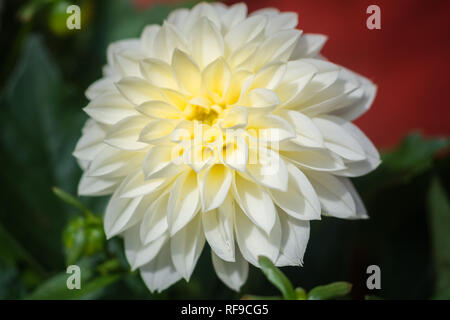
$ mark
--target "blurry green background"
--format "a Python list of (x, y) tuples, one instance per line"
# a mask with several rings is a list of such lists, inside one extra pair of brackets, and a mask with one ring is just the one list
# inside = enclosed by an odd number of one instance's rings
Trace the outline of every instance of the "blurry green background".
[[(86, 218), (75, 208), (61, 201), (51, 190), (55, 186), (75, 195), (81, 171), (71, 154), (87, 116), (81, 109), (88, 102), (83, 93), (88, 85), (101, 76), (101, 67), (105, 63), (106, 47), (112, 41), (139, 35), (144, 25), (161, 22), (176, 5), (158, 5), (139, 11), (128, 0), (106, 1), (69, 1), (82, 7), (81, 31), (68, 31), (65, 27), (67, 1), (2, 1), (0, 40), (0, 88), (0, 299), (149, 299), (240, 298), (243, 294), (276, 295), (277, 291), (256, 268), (251, 268), (248, 281), (239, 293), (234, 293), (219, 281), (214, 272), (210, 260), (209, 248), (205, 248), (189, 284), (183, 280), (161, 294), (150, 294), (137, 273), (131, 273), (124, 258), (121, 239), (113, 239), (104, 244), (97, 218)], [(388, 299), (450, 299), (450, 209), (448, 197), (450, 186), (449, 138), (424, 138), (418, 133), (410, 133), (402, 144), (391, 150), (383, 150), (383, 164), (372, 174), (354, 180), (372, 219), (364, 221), (348, 221), (325, 217), (322, 221), (313, 221), (310, 240), (302, 268), (282, 268), (294, 285), (309, 289), (317, 285), (343, 280), (353, 283), (352, 298), (359, 299), (369, 294)], [(82, 290), (67, 290), (65, 266), (75, 261), (82, 266)], [(366, 268), (373, 263), (381, 267), (381, 290), (370, 291), (366, 287)], [(107, 197), (79, 199), (100, 217), (106, 204)], [(193, 6), (194, 2), (182, 6)]]

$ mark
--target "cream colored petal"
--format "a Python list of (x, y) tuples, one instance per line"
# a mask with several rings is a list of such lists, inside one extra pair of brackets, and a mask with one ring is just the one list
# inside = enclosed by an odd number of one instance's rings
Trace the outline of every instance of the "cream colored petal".
[(193, 219), (200, 209), (200, 199), (199, 190), (197, 182), (197, 178), (195, 172), (191, 170), (177, 178), (170, 193), (168, 209), (168, 217), (170, 233), (172, 236), (182, 229)]
[(118, 77), (105, 77), (96, 81), (90, 85), (87, 89), (85, 93), (86, 97), (90, 100), (93, 100), (100, 95), (106, 93), (115, 92), (114, 82), (118, 80)]
[(153, 101), (148, 101), (141, 104), (136, 107), (138, 111), (152, 118), (159, 119), (176, 119), (180, 118), (182, 114), (180, 109), (168, 103), (162, 101), (156, 100), (151, 100)]
[(274, 110), (280, 102), (279, 98), (275, 92), (271, 90), (263, 88), (257, 88), (250, 90), (244, 94), (237, 104), (248, 107), (248, 112), (255, 115), (267, 114)]
[(282, 62), (275, 62), (267, 65), (260, 69), (256, 74), (251, 88), (264, 88), (268, 89), (273, 90), (279, 85), (283, 78), (285, 74), (286, 70), (286, 64)]
[(226, 93), (228, 89), (230, 83), (231, 77), (231, 72), (229, 67), (225, 60), (221, 57), (211, 63), (206, 67), (202, 73), (202, 82), (209, 96), (215, 101), (222, 100)]
[(254, 224), (263, 230), (266, 234), (270, 234), (276, 223), (277, 217), (276, 209), (270, 196), (264, 189), (264, 188), (253, 182), (243, 177), (239, 174), (236, 174), (233, 182), (233, 194), (236, 201), (241, 208)]
[(313, 220), (320, 219), (321, 209), (320, 203), (316, 193), (306, 176), (297, 168), (291, 163), (287, 162), (286, 164), (289, 172), (289, 176), (287, 192), (283, 192), (278, 190), (270, 190), (270, 193), (274, 202), (288, 214), (294, 218), (304, 220)]
[(83, 109), (87, 114), (98, 122), (107, 124), (112, 125), (128, 117), (138, 115), (138, 114), (131, 103), (125, 99), (118, 93), (106, 93), (99, 96), (93, 100)]
[(192, 56), (197, 63), (199, 64), (200, 68), (204, 68), (213, 61), (220, 57), (224, 56), (224, 44), (222, 36), (216, 26), (208, 19), (202, 16), (195, 24), (193, 28), (192, 33), (196, 36), (191, 39), (191, 48)]
[(282, 236), (280, 249), (280, 253), (275, 265), (280, 267), (285, 266), (301, 266), (303, 263), (303, 258), (309, 238), (310, 230), (309, 221), (304, 221), (296, 219), (282, 212), (279, 213)]
[(294, 129), (292, 125), (281, 117), (271, 114), (267, 115), (264, 115), (252, 117), (251, 115), (249, 118), (249, 122), (247, 126), (247, 130), (250, 135), (260, 140), (267, 141), (272, 141), (276, 142), (290, 139), (295, 138), (296, 134)]
[(320, 171), (330, 171), (330, 172), (342, 170), (346, 168), (346, 167), (342, 159), (329, 151), (325, 149), (316, 149), (304, 148), (299, 146), (299, 151), (280, 151), (281, 154), (298, 165), (303, 167)]
[(167, 184), (170, 180), (170, 178), (145, 179), (143, 170), (139, 169), (133, 174), (128, 175), (124, 181), (122, 185), (121, 192), (119, 196), (122, 198), (131, 198), (153, 193), (153, 192), (157, 191)]
[(108, 239), (122, 232), (134, 224), (141, 219), (145, 211), (147, 205), (152, 201), (152, 197), (145, 196), (147, 197), (141, 196), (133, 198), (120, 198), (121, 189), (122, 183), (111, 198), (106, 209), (104, 219), (104, 227), (105, 233)]
[(109, 178), (122, 177), (136, 171), (136, 168), (139, 168), (145, 156), (145, 152), (126, 151), (108, 146), (106, 146), (92, 161), (87, 171), (90, 176)]
[(278, 257), (281, 244), (281, 240), (282, 236), (281, 231), (281, 227), (277, 214), (276, 217), (275, 223), (269, 235), (261, 229), (256, 226), (238, 206), (236, 206), (235, 226), (236, 238), (240, 251), (245, 259), (250, 263), (259, 268), (258, 256), (265, 256), (275, 263)]
[(320, 131), (311, 119), (303, 114), (299, 112), (291, 110), (279, 110), (279, 115), (289, 122), (295, 129), (296, 135), (292, 140), (297, 144), (307, 147), (323, 147), (323, 137)]
[(161, 249), (168, 240), (169, 238), (168, 234), (164, 234), (157, 239), (147, 244), (140, 247), (136, 254), (135, 260), (132, 266), (132, 270), (134, 271), (153, 260), (159, 253)]
[(176, 49), (174, 52), (172, 59), (172, 65), (173, 71), (180, 84), (183, 89), (188, 91), (193, 95), (197, 95), (200, 93), (201, 85), (201, 74), (199, 68), (193, 59), (185, 53), (181, 51)]
[(350, 219), (368, 219), (369, 217), (366, 209), (364, 204), (357, 191), (350, 180), (350, 179), (342, 177), (337, 177), (340, 181), (347, 189), (350, 192), (355, 203), (356, 209), (356, 213), (355, 217), (351, 217)]
[(202, 231), (202, 223), (201, 216), (199, 215), (193, 219), (184, 227), (172, 236), (170, 244), (171, 244), (171, 252), (173, 264), (178, 272), (188, 281), (190, 278), (197, 262), (203, 249), (205, 241), (204, 233)]
[(149, 145), (138, 141), (141, 130), (146, 126), (149, 121), (147, 117), (141, 116), (131, 116), (133, 117), (128, 117), (120, 121), (109, 129), (107, 133), (104, 141), (113, 147), (118, 148), (124, 150), (140, 150), (145, 148)]
[(295, 48), (294, 49), (290, 58), (290, 60), (294, 60), (304, 58), (312, 58), (317, 56), (327, 40), (327, 36), (319, 34), (304, 34), (299, 39)]
[(288, 185), (288, 171), (286, 165), (277, 152), (272, 150), (261, 147), (259, 148), (249, 148), (249, 163), (247, 164), (246, 173), (257, 183), (265, 187), (270, 188), (277, 189), (283, 192), (287, 191)]
[(73, 155), (77, 158), (82, 160), (86, 160), (90, 161), (94, 159), (97, 154), (106, 146), (103, 141), (105, 134), (104, 130), (92, 119), (88, 119), (83, 128), (82, 136), (78, 141), (75, 148)]
[(248, 146), (246, 142), (242, 136), (238, 135), (232, 136), (231, 134), (227, 134), (225, 143), (222, 148), (219, 148), (219, 157), (222, 162), (229, 167), (238, 171), (244, 172), (248, 161)]
[(83, 196), (94, 196), (107, 195), (113, 193), (117, 186), (120, 182), (120, 180), (116, 178), (111, 178), (89, 177), (86, 171), (82, 176), (79, 183), (78, 188), (78, 195)]
[(157, 35), (161, 27), (158, 25), (149, 25), (144, 28), (144, 29), (141, 34), (140, 40), (141, 48), (145, 55), (150, 56), (152, 55), (154, 46), (154, 42)]
[(213, 267), (220, 280), (233, 290), (239, 291), (241, 287), (246, 281), (248, 277), (248, 263), (242, 256), (238, 249), (236, 255), (236, 262), (228, 262), (223, 260), (219, 257), (213, 252), (211, 252)]
[(151, 292), (155, 291), (160, 292), (164, 290), (182, 278), (175, 268), (172, 262), (170, 241), (164, 244), (159, 253), (153, 260), (140, 268), (140, 273), (142, 278), (144, 282)]
[(276, 33), (265, 39), (264, 41), (254, 54), (252, 56), (249, 63), (252, 67), (252, 70), (256, 70), (260, 68), (266, 64), (275, 61), (279, 61), (286, 62), (290, 57), (295, 46), (297, 41), (301, 34), (301, 30), (292, 29), (287, 30), (283, 30)]
[(272, 35), (273, 34), (282, 30), (290, 29), (294, 29), (297, 26), (298, 22), (298, 17), (297, 13), (291, 12), (284, 12), (272, 16), (270, 17), (267, 25), (265, 29), (265, 32), (266, 36)]
[(232, 180), (232, 172), (229, 168), (222, 164), (215, 164), (204, 171), (206, 171), (202, 179), (199, 179), (200, 191), (201, 198), (202, 202), (202, 208), (203, 212), (209, 211), (217, 208), (222, 205), (222, 204), (229, 192)]
[(172, 145), (156, 145), (151, 147), (147, 153), (143, 163), (143, 168), (144, 174), (146, 179), (152, 179), (168, 177), (173, 177), (186, 170), (187, 166), (180, 164), (174, 162), (173, 153), (174, 149)]
[(264, 28), (268, 20), (263, 16), (253, 16), (242, 21), (234, 27), (226, 34), (225, 39), (225, 43), (227, 48), (227, 52), (231, 53), (258, 37), (263, 35)]
[(147, 81), (143, 79), (136, 77), (125, 77), (120, 80), (116, 85), (118, 89), (124, 97), (134, 105), (139, 105), (147, 101), (154, 100), (162, 100), (163, 97), (157, 87), (154, 86)]
[(348, 190), (339, 180), (339, 179), (330, 174), (326, 173), (316, 172), (312, 170), (305, 171), (312, 184), (319, 198), (324, 215), (334, 216), (340, 218), (350, 218), (356, 216), (356, 206), (351, 194)]
[(356, 161), (364, 160), (366, 157), (365, 152), (356, 139), (355, 139), (342, 128), (345, 121), (336, 117), (324, 115), (320, 117), (316, 117), (312, 119), (314, 123), (321, 132), (324, 139), (324, 145), (330, 150), (347, 160)]
[(235, 262), (234, 230), (233, 225), (234, 225), (235, 203), (232, 197), (228, 196), (222, 206), (214, 210), (201, 213), (202, 217), (203, 229), (207, 240), (213, 252), (222, 259), (229, 262)]
[[(167, 119), (156, 119), (148, 122), (148, 123), (142, 130), (139, 135), (139, 141), (147, 143), (156, 143), (166, 139), (168, 140), (170, 135), (175, 128), (177, 123), (177, 120)], [(155, 114), (158, 112), (154, 109), (153, 112)], [(158, 110), (162, 113), (165, 113), (161, 110)], [(150, 111), (147, 109), (148, 113)]]
[(140, 61), (140, 67), (141, 73), (152, 85), (163, 88), (167, 88), (171, 89), (178, 90), (179, 88), (178, 84), (170, 66), (165, 62), (161, 60), (152, 58), (148, 58)]
[(139, 233), (142, 244), (147, 244), (157, 239), (162, 236), (168, 229), (167, 213), (170, 190), (165, 190), (148, 208), (145, 213), (142, 221), (140, 225)]
[(225, 9), (225, 11), (222, 15), (218, 14), (221, 21), (223, 33), (225, 33), (245, 19), (247, 15), (247, 6), (243, 3), (237, 3)]
[(225, 109), (220, 116), (219, 125), (222, 130), (233, 129), (246, 128), (248, 121), (248, 113), (247, 108), (241, 106), (238, 106)]

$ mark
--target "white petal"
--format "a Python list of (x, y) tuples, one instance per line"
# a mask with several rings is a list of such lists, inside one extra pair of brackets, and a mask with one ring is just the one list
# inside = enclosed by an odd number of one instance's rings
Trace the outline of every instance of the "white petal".
[(250, 135), (260, 140), (276, 142), (290, 139), (295, 137), (296, 135), (295, 131), (292, 125), (281, 117), (271, 114), (267, 114), (269, 115), (251, 116), (249, 117), (249, 121), (247, 126), (247, 130)]
[(168, 64), (161, 60), (151, 58), (140, 60), (140, 67), (142, 75), (153, 85), (159, 87), (163, 88), (167, 88), (177, 90), (178, 88), (178, 84), (173, 74), (172, 69)]
[(225, 199), (230, 189), (231, 184), (232, 180), (232, 171), (224, 165), (220, 164), (215, 164), (206, 170), (202, 180), (198, 180), (201, 185), (200, 193), (201, 191), (202, 207), (204, 212), (212, 210), (219, 207)]
[(202, 81), (210, 97), (211, 97), (215, 100), (218, 100), (224, 97), (229, 85), (231, 77), (231, 72), (229, 67), (224, 59), (220, 57), (208, 65), (205, 69), (202, 74)]
[(320, 200), (323, 212), (326, 215), (334, 216), (340, 218), (350, 218), (355, 216), (356, 210), (355, 203), (348, 189), (341, 183), (339, 179), (330, 174), (326, 173), (315, 172), (311, 170), (312, 171), (305, 171), (313, 186)]
[(140, 230), (139, 230), (141, 242), (144, 244), (147, 244), (157, 239), (163, 235), (168, 229), (167, 212), (169, 196), (169, 191), (167, 190), (160, 195), (147, 209), (140, 225)]
[(113, 193), (120, 180), (113, 178), (110, 179), (98, 177), (89, 177), (85, 171), (82, 176), (79, 183), (78, 188), (78, 195), (83, 196), (92, 196), (105, 195)]
[(182, 88), (188, 91), (193, 95), (199, 94), (201, 86), (201, 76), (199, 68), (192, 58), (185, 53), (179, 50), (175, 50), (172, 59), (172, 67), (175, 75)]
[(174, 163), (172, 155), (173, 150), (173, 146), (169, 145), (156, 145), (151, 147), (146, 156), (144, 160), (143, 167), (144, 174), (147, 179), (152, 179), (175, 176), (187, 168), (185, 165)]
[(235, 261), (234, 232), (234, 227), (233, 229), (235, 210), (235, 203), (231, 196), (228, 196), (222, 206), (214, 210), (207, 212), (203, 212), (202, 215), (203, 229), (207, 240), (213, 251), (223, 260), (231, 262)]
[(182, 278), (182, 277), (177, 271), (172, 263), (171, 254), (170, 242), (166, 242), (164, 246), (161, 249), (158, 255), (152, 261), (145, 265), (140, 268), (140, 273), (144, 282), (151, 292), (155, 291), (160, 292), (164, 290)]
[(117, 88), (126, 99), (135, 105), (139, 105), (146, 101), (155, 100), (162, 100), (163, 98), (158, 88), (154, 86), (147, 81), (143, 79), (135, 77), (125, 77), (116, 83)]
[(204, 232), (203, 234), (201, 216), (197, 215), (194, 219), (172, 237), (171, 242), (172, 260), (177, 271), (178, 271), (188, 282), (202, 251), (205, 241)]
[(234, 198), (245, 213), (251, 220), (256, 225), (266, 232), (268, 234), (270, 234), (276, 223), (277, 217), (276, 209), (270, 196), (261, 186), (244, 178), (239, 174), (235, 174), (235, 178), (233, 184)]
[(286, 191), (288, 187), (288, 171), (284, 162), (281, 158), (278, 153), (270, 149), (261, 147), (259, 148), (250, 148), (249, 157), (249, 161), (247, 165), (246, 172), (254, 181), (263, 186), (280, 190), (281, 191)]
[(155, 144), (164, 140), (168, 140), (170, 135), (176, 127), (177, 121), (170, 119), (156, 119), (150, 121), (143, 127), (141, 132), (140, 132), (138, 140), (141, 142)]
[(255, 78), (252, 84), (252, 88), (264, 88), (274, 90), (282, 80), (286, 71), (286, 64), (281, 62), (275, 62), (267, 65), (262, 68), (256, 73)]
[(248, 262), (243, 258), (239, 250), (236, 253), (236, 262), (228, 262), (223, 260), (212, 252), (211, 253), (213, 266), (216, 273), (221, 281), (225, 283), (228, 287), (235, 291), (239, 291), (241, 287), (246, 281), (248, 277)]
[(280, 153), (284, 156), (298, 165), (303, 167), (320, 171), (336, 171), (341, 170), (346, 168), (341, 158), (335, 155), (329, 151), (324, 149), (314, 149), (304, 148), (303, 150), (293, 151), (281, 151)]
[(145, 179), (144, 175), (143, 170), (139, 169), (135, 174), (131, 174), (127, 176), (123, 183), (120, 196), (122, 198), (131, 198), (152, 193), (158, 190), (164, 186), (170, 179), (161, 178), (153, 179)]
[(219, 148), (219, 154), (220, 160), (224, 163), (229, 167), (238, 171), (244, 172), (247, 164), (248, 158), (248, 146), (244, 139), (240, 136), (231, 136), (229, 133), (226, 138), (225, 144), (223, 148)]
[(153, 118), (160, 119), (175, 119), (180, 118), (182, 112), (178, 108), (172, 105), (165, 102), (156, 100), (151, 100), (153, 101), (148, 101), (143, 103), (136, 107), (138, 111)]
[(198, 213), (200, 206), (199, 191), (196, 174), (193, 170), (184, 174), (177, 178), (170, 193), (168, 209), (168, 215), (171, 237), (187, 225), (194, 217)]
[(293, 51), (290, 59), (293, 60), (304, 58), (316, 57), (324, 45), (327, 40), (327, 36), (319, 34), (304, 34), (299, 39), (296, 46)]
[(193, 28), (192, 33), (194, 36), (191, 40), (191, 49), (192, 55), (195, 61), (199, 64), (200, 68), (203, 68), (213, 61), (220, 57), (224, 55), (224, 44), (222, 36), (217, 28), (209, 19), (202, 17), (196, 23)]
[(266, 35), (271, 35), (279, 31), (289, 29), (293, 29), (297, 26), (298, 22), (298, 17), (296, 13), (292, 12), (285, 12), (271, 16), (265, 30)]
[(306, 116), (299, 112), (291, 110), (280, 110), (280, 116), (287, 120), (294, 128), (296, 133), (296, 137), (291, 140), (296, 143), (303, 146), (310, 147), (323, 147), (323, 137), (320, 131), (310, 118)]
[(288, 214), (297, 219), (310, 220), (320, 219), (321, 207), (317, 195), (307, 177), (297, 168), (291, 163), (287, 162), (286, 164), (289, 172), (289, 179), (287, 191), (283, 192), (278, 190), (269, 190), (275, 203)]
[(282, 237), (279, 256), (275, 266), (298, 266), (303, 264), (303, 257), (306, 250), (310, 232), (309, 221), (304, 221), (296, 219), (282, 212), (279, 215), (282, 233)]
[(356, 216), (353, 218), (360, 219), (365, 219), (369, 218), (368, 214), (363, 202), (360, 197), (358, 193), (352, 183), (348, 178), (339, 177), (340, 182), (345, 185), (348, 191), (350, 192), (355, 203), (356, 209)]
[(122, 177), (136, 171), (136, 168), (139, 168), (144, 158), (145, 154), (144, 152), (134, 152), (126, 151), (107, 146), (106, 146), (92, 161), (87, 171), (88, 171), (89, 176), (93, 176), (109, 178)]
[(262, 255), (268, 257), (273, 263), (277, 260), (281, 244), (281, 240), (282, 236), (281, 231), (281, 227), (278, 216), (276, 215), (275, 225), (269, 235), (258, 227), (240, 210), (239, 206), (236, 206), (235, 229), (238, 246), (244, 258), (254, 266), (259, 267), (258, 257)]
[(106, 147), (103, 141), (105, 134), (104, 130), (92, 119), (88, 119), (83, 128), (81, 137), (78, 141), (75, 148), (73, 155), (79, 159), (92, 161), (100, 151)]
[(232, 28), (245, 19), (247, 15), (247, 6), (243, 3), (237, 3), (227, 8), (226, 8), (225, 12), (221, 15), (218, 16), (221, 20), (223, 29), (228, 30)]
[(325, 116), (317, 117), (311, 119), (321, 132), (324, 138), (324, 145), (330, 150), (344, 158), (353, 161), (357, 161), (364, 160), (366, 157), (364, 150), (355, 139), (342, 128), (342, 126), (345, 121), (337, 117)]
[(163, 246), (169, 239), (168, 234), (164, 234), (164, 235), (153, 241), (143, 246), (137, 251), (135, 260), (131, 270), (135, 270), (150, 262), (158, 255), (160, 251)]
[(139, 135), (141, 131), (149, 121), (147, 117), (141, 116), (133, 116), (124, 119), (119, 122), (110, 128), (106, 135), (105, 142), (106, 143), (114, 147), (124, 150), (139, 150), (143, 149), (149, 145), (138, 141)]
[(130, 116), (134, 116), (138, 114), (131, 103), (125, 99), (118, 93), (106, 93), (99, 96), (90, 102), (83, 110), (90, 116), (98, 122), (107, 124), (111, 125), (116, 123)]
[(263, 33), (264, 28), (267, 22), (267, 18), (260, 16), (254, 16), (246, 19), (242, 21), (234, 27), (226, 34), (225, 39), (225, 43), (227, 47), (227, 52), (231, 53), (241, 47), (250, 42)]

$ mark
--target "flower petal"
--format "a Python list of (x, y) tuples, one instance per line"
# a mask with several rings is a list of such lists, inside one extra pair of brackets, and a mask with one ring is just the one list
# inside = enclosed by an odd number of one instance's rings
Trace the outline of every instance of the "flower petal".
[(138, 115), (138, 114), (131, 103), (125, 99), (118, 93), (104, 93), (93, 100), (83, 109), (87, 114), (98, 122), (107, 124), (111, 125), (116, 123), (128, 117)]
[(216, 164), (208, 168), (204, 174), (203, 179), (199, 179), (201, 199), (202, 201), (202, 209), (204, 212), (212, 210), (217, 208), (221, 206), (227, 195), (230, 189), (231, 184), (232, 180), (232, 172), (229, 168), (222, 164)]
[(159, 254), (147, 264), (143, 266), (139, 269), (142, 278), (144, 282), (151, 292), (155, 291), (160, 292), (164, 290), (182, 278), (175, 268), (172, 262), (171, 255), (171, 249), (170, 242), (166, 242), (160, 250)]
[(172, 236), (185, 227), (194, 217), (198, 212), (200, 207), (199, 190), (197, 182), (197, 178), (195, 172), (191, 170), (191, 171), (184, 174), (177, 178), (170, 193), (168, 208), (168, 218), (171, 236)]
[(149, 145), (138, 141), (139, 137), (141, 131), (149, 121), (148, 122), (148, 118), (141, 116), (131, 116), (133, 117), (128, 117), (120, 121), (109, 129), (107, 133), (106, 137), (104, 141), (113, 147), (118, 148), (124, 150), (139, 150), (143, 149)]
[(251, 220), (256, 225), (269, 235), (276, 224), (277, 216), (276, 209), (270, 196), (261, 186), (243, 177), (239, 174), (235, 174), (235, 178), (233, 184), (234, 197), (236, 201), (245, 213)]
[(228, 262), (223, 260), (219, 257), (213, 252), (211, 252), (212, 261), (214, 269), (220, 280), (226, 284), (230, 288), (235, 291), (239, 291), (241, 287), (246, 281), (248, 277), (248, 262), (242, 257), (241, 253), (237, 249), (235, 262)]
[(179, 272), (188, 282), (193, 271), (202, 251), (205, 241), (204, 233), (202, 231), (202, 223), (201, 216), (198, 215), (184, 227), (174, 235), (172, 236), (170, 244), (171, 244), (172, 260), (177, 271)]
[(236, 206), (235, 225), (236, 238), (240, 251), (245, 259), (256, 267), (259, 267), (258, 258), (260, 255), (265, 256), (275, 263), (279, 254), (281, 243), (282, 234), (281, 233), (281, 226), (279, 220), (278, 215), (275, 216), (276, 218), (272, 231), (268, 234), (256, 226), (238, 206)]
[(223, 260), (231, 262), (235, 261), (234, 232), (233, 228), (235, 211), (235, 203), (231, 196), (228, 196), (224, 202), (223, 205), (218, 208), (208, 212), (203, 212), (202, 215), (203, 229), (207, 240), (213, 252)]
[(222, 36), (216, 26), (206, 17), (201, 17), (196, 23), (193, 28), (192, 33), (196, 36), (191, 39), (191, 49), (192, 55), (195, 61), (199, 64), (200, 68), (203, 68), (224, 54), (224, 44)]

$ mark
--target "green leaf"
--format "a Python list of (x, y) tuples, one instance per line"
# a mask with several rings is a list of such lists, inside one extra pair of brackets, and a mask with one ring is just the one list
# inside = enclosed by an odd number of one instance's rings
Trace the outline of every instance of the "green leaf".
[(270, 282), (280, 290), (282, 294), (284, 299), (289, 300), (296, 300), (296, 294), (291, 283), (287, 277), (273, 264), (271, 260), (264, 256), (260, 256), (258, 260), (261, 268), (264, 274)]
[(243, 300), (282, 300), (282, 297), (278, 296), (265, 296), (249, 295), (245, 295), (240, 299)]
[(440, 150), (449, 146), (449, 139), (443, 138), (424, 139), (419, 133), (412, 133), (406, 137), (395, 151), (383, 155), (383, 162), (384, 166), (393, 171), (408, 173), (406, 179), (408, 179), (425, 171), (431, 167), (434, 155)]
[(92, 299), (97, 297), (102, 291), (106, 287), (120, 279), (120, 275), (116, 274), (114, 275), (94, 276), (92, 265), (83, 260), (79, 265), (81, 272), (81, 289), (67, 289), (67, 280), (70, 274), (63, 272), (59, 273), (45, 282), (26, 298), (32, 300), (50, 300), (61, 299), (65, 300), (84, 299)]
[(307, 298), (309, 300), (326, 300), (344, 297), (345, 296), (350, 293), (352, 286), (349, 282), (335, 282), (330, 284), (318, 286), (314, 288), (308, 293)]
[(300, 288), (302, 287), (297, 287), (296, 289), (295, 287), (296, 299), (299, 300), (306, 300), (307, 298), (307, 294), (305, 290), (306, 289)]
[(0, 218), (5, 227), (30, 254), (49, 270), (60, 270), (64, 265), (61, 243), (61, 231), (68, 218), (60, 201), (53, 195), (51, 188), (57, 185), (70, 192), (75, 192), (81, 171), (71, 153), (80, 134), (80, 130), (85, 118), (80, 109), (84, 102), (84, 97), (76, 98), (70, 96), (59, 71), (54, 61), (46, 50), (40, 37), (32, 35), (25, 44), (22, 54), (1, 95), (2, 113), (0, 120), (0, 166), (7, 169), (0, 172), (1, 185), (0, 198), (2, 205), (0, 209)]
[(68, 193), (59, 188), (53, 186), (52, 190), (55, 195), (63, 201), (68, 204), (75, 208), (79, 209), (79, 210), (84, 213), (89, 212), (91, 211), (82, 203), (79, 200)]
[(434, 296), (435, 299), (450, 299), (450, 215), (450, 204), (445, 190), (437, 177), (433, 177), (429, 190), (427, 202), (431, 229), (434, 264), (436, 275), (436, 280)]

